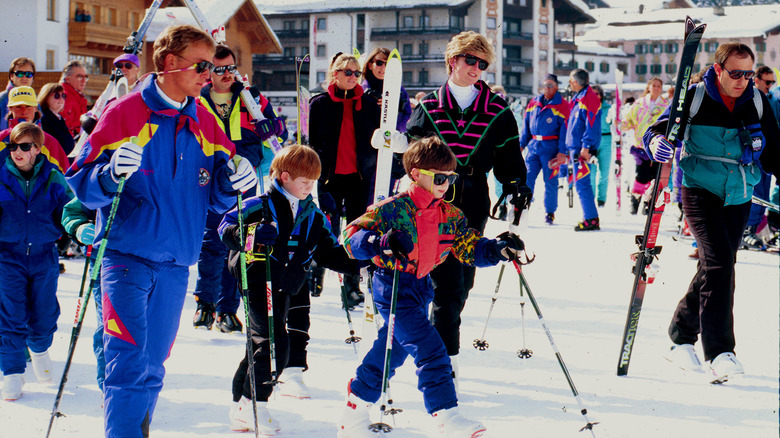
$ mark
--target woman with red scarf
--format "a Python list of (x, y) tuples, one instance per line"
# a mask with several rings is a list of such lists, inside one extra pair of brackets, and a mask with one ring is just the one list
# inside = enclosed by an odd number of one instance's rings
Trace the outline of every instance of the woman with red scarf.
[[(363, 214), (370, 203), (374, 189), (377, 159), (377, 151), (369, 144), (373, 133), (379, 126), (380, 110), (375, 99), (365, 95), (360, 83), (361, 70), (358, 61), (352, 56), (340, 53), (333, 57), (328, 73), (327, 93), (323, 93), (313, 98), (310, 104), (310, 145), (319, 155), (322, 165), (322, 171), (318, 186), (320, 208), (329, 215), (334, 233), (338, 235), (340, 228), (340, 215), (343, 207), (346, 211), (346, 221), (350, 222)], [(349, 305), (360, 303), (359, 276), (345, 276)]]

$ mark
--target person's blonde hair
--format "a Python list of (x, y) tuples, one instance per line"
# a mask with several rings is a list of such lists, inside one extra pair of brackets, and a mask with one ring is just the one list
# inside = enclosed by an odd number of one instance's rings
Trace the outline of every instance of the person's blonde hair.
[(329, 85), (335, 82), (335, 74), (337, 70), (343, 69), (351, 63), (353, 63), (358, 66), (354, 71), (359, 71), (360, 65), (358, 61), (354, 56), (343, 53), (340, 53), (334, 56), (329, 67), (328, 74), (328, 85)]
[(495, 52), (491, 43), (482, 35), (473, 31), (464, 31), (453, 37), (447, 45), (445, 52), (445, 60), (448, 76), (453, 72), (450, 64), (450, 60), (461, 54), (472, 53), (482, 55), (481, 57), (490, 64), (495, 63)]
[(270, 166), (270, 174), (272, 178), (280, 179), (282, 173), (286, 172), (294, 179), (301, 177), (314, 180), (319, 179), (321, 172), (321, 163), (317, 152), (309, 146), (297, 144), (284, 147), (275, 155)]
[(179, 55), (189, 46), (195, 44), (204, 44), (211, 48), (212, 53), (215, 49), (215, 42), (208, 34), (193, 26), (189, 25), (168, 26), (157, 38), (154, 44), (153, 60), (155, 65), (156, 71), (160, 72), (165, 70), (165, 59), (168, 54)]
[[(657, 81), (661, 83), (662, 88), (664, 84), (662, 80), (658, 77), (656, 76), (652, 76), (648, 81), (646, 85), (646, 87), (642, 96), (646, 96), (646, 95), (650, 94), (650, 89), (653, 82)], [(663, 94), (663, 90), (662, 89), (662, 94)]]
[(12, 130), (9, 136), (10, 142), (15, 143), (19, 139), (27, 135), (30, 135), (34, 144), (40, 149), (44, 143), (45, 138), (43, 130), (35, 124), (30, 122), (23, 122), (16, 125)]
[(49, 106), (47, 101), (50, 95), (56, 92), (63, 92), (64, 89), (62, 85), (58, 83), (47, 83), (41, 88), (40, 92), (37, 97), (37, 101), (42, 108), (49, 109)]

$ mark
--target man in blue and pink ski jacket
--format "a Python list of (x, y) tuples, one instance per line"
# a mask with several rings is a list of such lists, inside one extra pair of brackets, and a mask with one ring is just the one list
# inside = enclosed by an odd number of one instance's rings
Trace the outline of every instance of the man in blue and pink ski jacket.
[[(105, 433), (107, 438), (147, 436), (165, 372), (163, 364), (173, 345), (186, 293), (189, 267), (197, 262), (208, 209), (223, 213), (234, 205), (238, 189), (243, 191), (256, 184), (256, 177), (249, 161), (235, 156), (235, 148), (211, 114), (194, 102), (213, 67), (214, 43), (210, 36), (192, 26), (172, 26), (163, 31), (154, 44), (154, 61), (157, 72), (138, 86), (139, 92), (131, 93), (109, 105), (67, 175), (68, 182), (85, 207), (97, 210), (95, 243), (106, 247), (101, 267), (101, 287), (103, 295), (104, 351), (106, 362), (104, 389)], [(111, 205), (123, 177), (125, 181), (109, 236), (104, 240)]]
[(574, 166), (575, 184), (583, 213), (584, 219), (575, 226), (575, 231), (587, 231), (600, 229), (599, 219), (592, 185), (588, 175), (589, 171), (587, 161), (597, 152), (601, 139), (601, 103), (598, 97), (589, 85), (589, 76), (586, 70), (576, 69), (570, 73), (569, 80), (570, 87), (576, 93), (571, 103), (571, 110), (567, 127), (565, 144), (569, 155), (574, 157)]

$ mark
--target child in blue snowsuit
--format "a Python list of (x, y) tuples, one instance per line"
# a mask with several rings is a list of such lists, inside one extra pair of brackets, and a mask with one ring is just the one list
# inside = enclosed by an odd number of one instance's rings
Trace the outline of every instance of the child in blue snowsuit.
[(60, 222), (63, 207), (73, 196), (60, 171), (40, 153), (44, 139), (43, 130), (31, 123), (23, 122), (14, 127), (5, 146), (10, 152), (0, 168), (0, 363), (4, 376), (3, 399), (16, 400), (22, 395), (23, 375), (26, 367), (25, 348), (29, 346), (36, 376), (40, 382), (52, 381), (51, 363), (47, 351), (52, 343), (60, 310), (56, 295), (59, 272), (58, 257), (55, 242), (64, 231)]
[[(291, 145), (277, 153), (271, 164), (272, 185), (266, 193), (246, 200), (242, 213), (245, 233), (247, 251), (247, 275), (250, 324), (248, 328), (253, 340), (258, 426), (262, 435), (274, 435), (280, 428), (279, 423), (271, 417), (266, 407), (267, 402), (274, 385), (266, 384), (271, 378), (268, 318), (266, 294), (266, 262), (255, 258), (271, 246), (270, 284), (272, 288), (274, 338), (277, 371), (284, 370), (280, 381), (285, 381), (289, 376), (287, 367), (290, 354), (290, 338), (288, 328), (299, 327), (301, 322), (290, 320), (304, 318), (308, 324), (308, 314), (288, 315), (291, 299), (300, 294), (309, 295), (305, 282), (312, 259), (316, 260), (320, 265), (340, 272), (358, 275), (358, 263), (351, 260), (331, 231), (330, 223), (324, 213), (316, 207), (310, 194), (320, 174), (321, 166), (318, 154), (309, 146)], [(238, 431), (254, 430), (254, 421), (248, 359), (245, 355), (235, 374), (233, 382), (233, 405), (229, 415), (232, 429)], [(228, 267), (237, 278), (241, 278), (239, 252), (242, 246), (237, 208), (225, 215), (219, 227), (220, 236), (230, 250)]]
[(373, 296), (379, 312), (385, 321), (375, 342), (347, 387), (347, 405), (339, 426), (339, 438), (373, 436), (367, 429), (370, 423), (369, 407), (380, 398), (383, 381), (383, 370), (393, 285), (394, 271), (400, 271), (389, 377), (411, 354), (417, 367), (418, 387), (422, 392), (426, 409), (449, 436), (459, 433), (468, 433), (463, 436), (480, 436), (486, 429), (480, 422), (466, 419), (458, 413), (456, 392), (452, 376), (452, 366), (442, 339), (430, 323), (427, 310), (435, 294), (429, 272), (443, 262), (450, 252), (462, 263), (478, 267), (491, 266), (515, 256), (521, 245), (520, 241), (507, 233), (494, 240), (481, 237), (479, 232), (467, 227), (465, 216), (460, 210), (442, 199), (450, 185), (455, 180), (456, 156), (438, 137), (428, 137), (414, 142), (404, 154), (403, 163), (407, 174), (414, 181), (409, 190), (371, 207), (368, 212), (351, 223), (345, 231), (344, 246), (352, 257), (362, 260), (370, 259), (378, 267), (373, 276)]

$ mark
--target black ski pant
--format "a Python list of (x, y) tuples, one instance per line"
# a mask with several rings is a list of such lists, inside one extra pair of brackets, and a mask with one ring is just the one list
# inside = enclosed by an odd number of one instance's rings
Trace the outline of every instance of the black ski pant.
[(725, 206), (723, 199), (704, 189), (682, 187), (683, 208), (691, 231), (697, 242), (699, 255), (697, 269), (686, 294), (679, 303), (669, 326), (669, 334), (672, 341), (677, 344), (695, 344), (700, 333), (704, 352), (705, 360), (711, 360), (725, 352), (734, 352), (735, 345), (733, 311), (735, 284), (735, 268), (736, 256), (749, 215), (751, 203)]
[[(461, 264), (454, 256), (450, 255), (437, 267), (430, 273), (434, 286), (434, 295), (431, 319), (432, 323), (444, 342), (448, 355), (452, 356), (459, 354), (461, 314), (470, 291), (474, 284), (475, 268)], [(490, 206), (490, 200), (487, 179), (484, 174), (466, 175), (461, 169), (456, 170), (461, 176), (445, 195), (445, 200), (453, 199), (452, 204), (461, 209), (466, 217), (468, 226), (484, 233)]]

